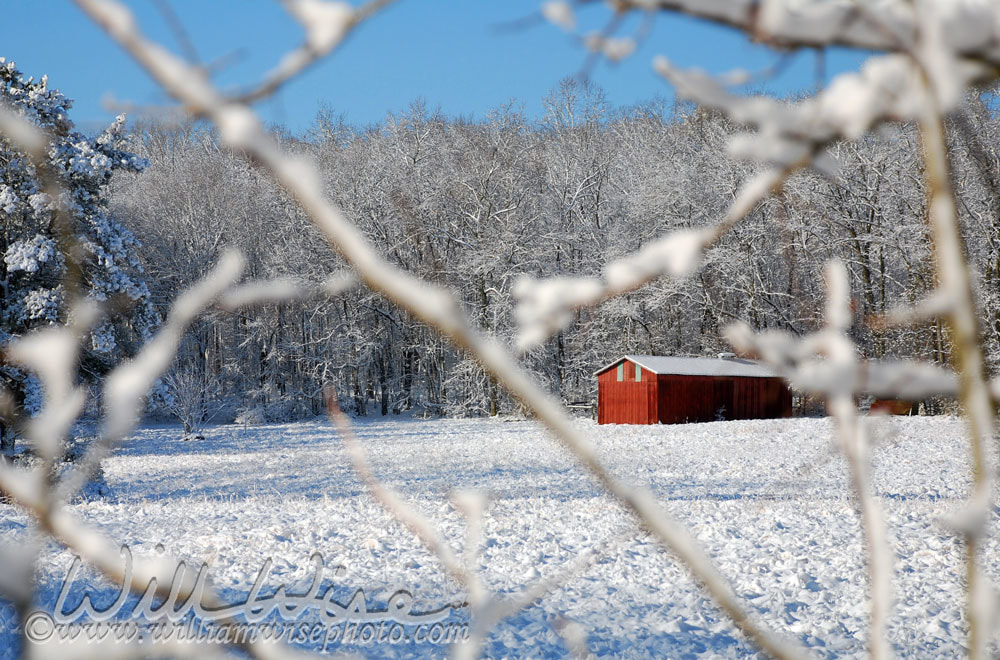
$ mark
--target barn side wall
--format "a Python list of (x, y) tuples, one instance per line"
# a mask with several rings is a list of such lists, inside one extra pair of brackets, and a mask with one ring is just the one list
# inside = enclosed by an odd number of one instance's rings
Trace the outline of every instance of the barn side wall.
[(663, 423), (708, 422), (723, 419), (749, 419), (786, 417), (791, 415), (791, 394), (780, 378), (754, 378), (698, 376), (663, 374), (658, 377), (658, 420)]
[(698, 376), (663, 374), (658, 376), (658, 421), (669, 424), (691, 422), (715, 421), (717, 408), (716, 401), (717, 397), (731, 398), (725, 395), (726, 383), (721, 380), (716, 385), (716, 379), (709, 376)]
[(658, 381), (654, 373), (643, 371), (641, 382), (635, 382), (635, 365), (629, 361), (624, 361), (624, 379), (620, 383), (617, 379), (617, 365), (598, 375), (598, 424), (612, 423), (621, 424), (652, 424), (657, 422), (657, 397)]

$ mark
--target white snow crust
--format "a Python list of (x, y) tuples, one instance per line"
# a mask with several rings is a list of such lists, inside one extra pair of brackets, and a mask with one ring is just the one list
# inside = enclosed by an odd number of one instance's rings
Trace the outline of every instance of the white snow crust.
[[(535, 606), (502, 623), (485, 645), (487, 657), (563, 657), (569, 651), (555, 629), (568, 621), (581, 625), (590, 648), (598, 657), (752, 657), (756, 653), (664, 550), (643, 533), (536, 423), (526, 421), (357, 419), (355, 429), (379, 477), (434, 522), (460, 555), (465, 541), (465, 521), (448, 498), (453, 491), (478, 490), (489, 496), (480, 566), (489, 589), (512, 595), (530, 580), (552, 575), (590, 547), (614, 548)], [(356, 589), (364, 589), (370, 607), (383, 607), (397, 589), (413, 592), (416, 611), (464, 601), (465, 595), (416, 539), (376, 504), (353, 472), (337, 436), (326, 420), (311, 422), (257, 427), (221, 426), (207, 429), (204, 440), (181, 441), (181, 429), (167, 426), (142, 428), (103, 464), (110, 496), (73, 504), (70, 509), (139, 555), (154, 555), (158, 543), (172, 556), (209, 564), (212, 584), (231, 603), (245, 599), (266, 557), (274, 560), (263, 594), (287, 583), (291, 592), (305, 592), (313, 573), (310, 554), (323, 553), (326, 579), (347, 602)], [(844, 462), (831, 445), (832, 425), (828, 419), (785, 419), (665, 426), (598, 426), (584, 419), (577, 423), (595, 439), (603, 459), (623, 481), (648, 486), (674, 517), (685, 523), (756, 614), (779, 633), (800, 640), (823, 658), (863, 656), (868, 612), (862, 536)], [(955, 657), (963, 654), (965, 635), (962, 544), (939, 521), (960, 507), (970, 488), (968, 453), (960, 419), (917, 417), (884, 419), (873, 454), (874, 492), (885, 508), (894, 569), (894, 603), (887, 629), (894, 652), (901, 657)], [(73, 555), (51, 543), (39, 557), (40, 607), (51, 610)], [(446, 656), (449, 648), (412, 644), (348, 647), (370, 657)], [(29, 517), (1, 503), (0, 543), (23, 544), (32, 533)], [(994, 584), (1000, 579), (996, 516), (992, 519), (981, 562)], [(0, 658), (14, 653), (13, 612), (0, 607)], [(116, 589), (92, 576), (89, 585), (112, 601)]]

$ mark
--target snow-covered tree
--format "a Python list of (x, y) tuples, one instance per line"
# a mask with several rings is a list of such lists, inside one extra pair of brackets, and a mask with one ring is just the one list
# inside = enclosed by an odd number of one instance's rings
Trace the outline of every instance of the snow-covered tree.
[[(48, 86), (47, 78), (25, 78), (13, 63), (0, 58), (0, 103), (6, 108), (42, 128), (51, 139), (45, 164), (36, 164), (0, 137), (0, 346), (37, 327), (66, 322), (73, 299), (87, 297), (107, 303), (105, 321), (91, 332), (88, 349), (82, 357), (81, 371), (87, 378), (99, 377), (117, 360), (147, 338), (158, 320), (135, 253), (140, 244), (131, 232), (108, 214), (107, 189), (114, 171), (142, 172), (147, 162), (124, 149), (124, 114), (96, 138), (77, 132), (67, 114), (73, 101)], [(33, 414), (40, 402), (40, 387), (33, 376), (5, 362), (0, 362), (0, 385), (10, 393), (21, 413)], [(1, 447), (7, 451), (14, 445), (11, 430), (0, 420)]]
[[(420, 102), (376, 125), (351, 131), (321, 113), (308, 141), (277, 134), (286, 149), (316, 159), (326, 190), (396, 266), (454, 290), (475, 326), (513, 345), (517, 331), (512, 288), (522, 274), (542, 279), (568, 272), (597, 276), (606, 264), (675, 229), (708, 227), (725, 214), (742, 181), (760, 171), (760, 165), (732, 158), (725, 145), (740, 127), (718, 110), (653, 102), (630, 108), (609, 108), (597, 87), (563, 82), (545, 100), (546, 117), (533, 121), (508, 104), (477, 120), (453, 120), (430, 112)], [(521, 358), (522, 366), (565, 402), (594, 400), (593, 369), (622, 353), (712, 355), (730, 349), (720, 330), (736, 319), (757, 328), (808, 334), (825, 323), (814, 302), (825, 296), (819, 273), (830, 258), (846, 264), (859, 320), (925, 297), (935, 285), (931, 247), (924, 224), (926, 191), (917, 172), (921, 151), (914, 125), (889, 125), (862, 140), (831, 144), (831, 152), (844, 165), (836, 175), (804, 171), (788, 176), (780, 195), (757, 205), (702, 258), (702, 269), (688, 279), (665, 278), (597, 306), (576, 310), (570, 324)], [(193, 324), (177, 356), (177, 371), (190, 369), (234, 405), (221, 416), (276, 420), (321, 412), (320, 383), (337, 382), (344, 409), (366, 415), (419, 409), (462, 415), (517, 412), (517, 403), (490, 379), (479, 363), (362, 286), (331, 299), (320, 297), (242, 309), (235, 315), (215, 309)], [(217, 134), (193, 124), (137, 126), (135, 149), (152, 163), (144, 175), (119, 179), (110, 198), (111, 209), (145, 243), (141, 254), (154, 299), (163, 305), (204, 275), (226, 247), (240, 248), (253, 278), (288, 278), (316, 286), (345, 265), (285, 194), (220, 143)], [(1000, 366), (1000, 267), (995, 259), (1000, 238), (991, 183), (1000, 119), (976, 96), (968, 100), (970, 131), (954, 129), (956, 192), (980, 286), (988, 357)], [(874, 328), (858, 323), (854, 338), (865, 357), (948, 360), (948, 335), (938, 323), (929, 322), (903, 328)]]

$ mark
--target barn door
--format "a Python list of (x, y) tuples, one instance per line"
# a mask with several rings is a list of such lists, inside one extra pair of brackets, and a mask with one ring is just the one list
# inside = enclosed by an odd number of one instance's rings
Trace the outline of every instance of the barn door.
[(713, 384), (713, 419), (718, 420), (731, 420), (736, 418), (734, 407), (735, 402), (734, 393), (734, 382), (730, 379), (716, 379)]

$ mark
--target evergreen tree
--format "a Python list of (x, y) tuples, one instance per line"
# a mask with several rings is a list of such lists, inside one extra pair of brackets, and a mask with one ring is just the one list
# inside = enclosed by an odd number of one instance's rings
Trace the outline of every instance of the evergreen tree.
[[(57, 179), (61, 190), (63, 214), (33, 163), (4, 139), (0, 138), (0, 346), (34, 329), (67, 321), (70, 292), (102, 301), (113, 301), (104, 323), (92, 331), (81, 361), (81, 372), (87, 378), (96, 379), (148, 337), (158, 320), (135, 253), (140, 242), (120, 223), (108, 215), (107, 188), (115, 171), (142, 172), (148, 162), (124, 149), (124, 115), (119, 116), (109, 128), (94, 139), (76, 131), (67, 114), (73, 103), (57, 90), (49, 89), (46, 76), (37, 81), (23, 76), (13, 63), (0, 58), (0, 104), (42, 128), (51, 139), (45, 167), (48, 177)], [(37, 379), (12, 365), (0, 360), (0, 385), (11, 394), (21, 413), (36, 413), (42, 397)], [(12, 432), (0, 420), (0, 448), (9, 451), (13, 446)]]

